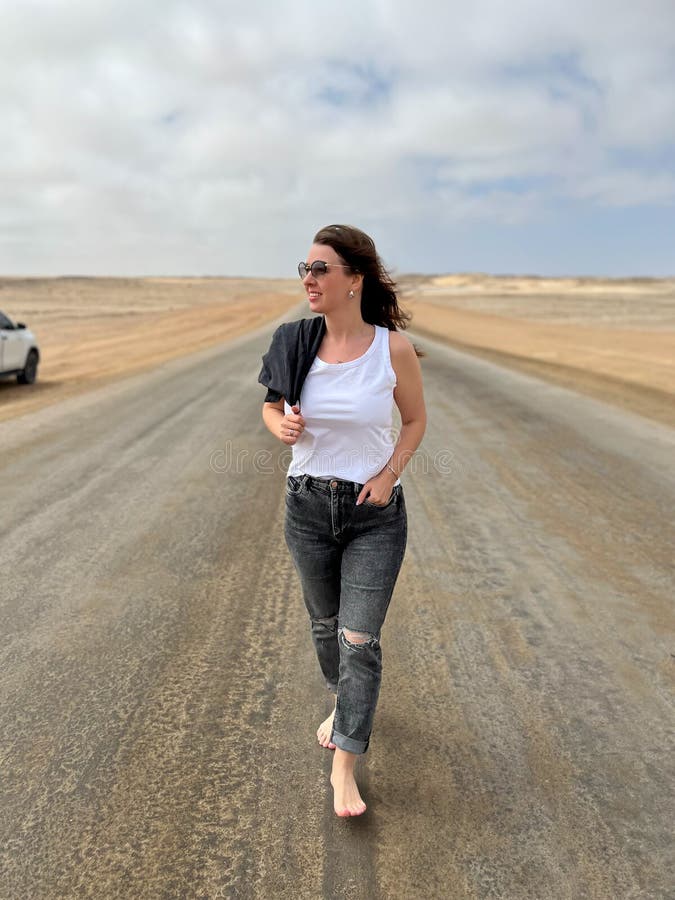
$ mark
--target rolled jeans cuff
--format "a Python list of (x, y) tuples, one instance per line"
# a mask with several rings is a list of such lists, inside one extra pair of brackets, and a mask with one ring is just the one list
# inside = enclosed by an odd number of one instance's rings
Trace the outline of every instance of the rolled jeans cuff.
[(330, 739), (337, 747), (344, 751), (356, 754), (362, 754), (366, 752), (370, 741), (359, 741), (341, 734), (333, 730)]

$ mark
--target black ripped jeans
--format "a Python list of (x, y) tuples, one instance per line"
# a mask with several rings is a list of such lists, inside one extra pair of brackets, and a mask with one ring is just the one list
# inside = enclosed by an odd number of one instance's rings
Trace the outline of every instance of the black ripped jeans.
[[(407, 536), (407, 517), (402, 485), (396, 485), (387, 504), (379, 507), (366, 501), (357, 507), (356, 499), (364, 485), (337, 479), (326, 480), (304, 475), (287, 477), (285, 538), (301, 582), (304, 601), (310, 616), (312, 635), (320, 666), (329, 689), (338, 695), (331, 741), (340, 749), (359, 754), (367, 751), (381, 681), (382, 663), (380, 633), (405, 552)], [(362, 643), (345, 637), (345, 629), (365, 637)]]

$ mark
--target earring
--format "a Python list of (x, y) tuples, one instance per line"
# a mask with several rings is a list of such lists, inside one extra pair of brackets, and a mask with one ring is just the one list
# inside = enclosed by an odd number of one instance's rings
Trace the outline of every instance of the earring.
[(354, 296), (354, 291), (352, 290), (350, 290), (349, 295), (350, 298), (353, 298)]

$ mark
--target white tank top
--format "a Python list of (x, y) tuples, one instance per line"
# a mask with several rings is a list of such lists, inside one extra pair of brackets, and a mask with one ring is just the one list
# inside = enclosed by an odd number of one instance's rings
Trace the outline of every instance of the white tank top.
[[(374, 340), (364, 354), (357, 359), (343, 363), (328, 364), (316, 356), (304, 383), (300, 398), (300, 411), (306, 422), (302, 435), (292, 447), (292, 460), (287, 474), (297, 476), (304, 474), (321, 477), (333, 477), (363, 484), (379, 472), (391, 457), (396, 441), (393, 431), (393, 391), (396, 384), (396, 376), (391, 364), (389, 345), (389, 329), (376, 325)], [(286, 415), (293, 410), (285, 401)]]

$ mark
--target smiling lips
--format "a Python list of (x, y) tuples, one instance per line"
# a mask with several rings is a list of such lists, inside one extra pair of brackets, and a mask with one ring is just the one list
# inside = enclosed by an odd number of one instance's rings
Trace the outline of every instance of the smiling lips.
[(321, 295), (319, 292), (309, 291), (308, 293), (308, 297), (310, 300), (315, 299), (316, 299)]

